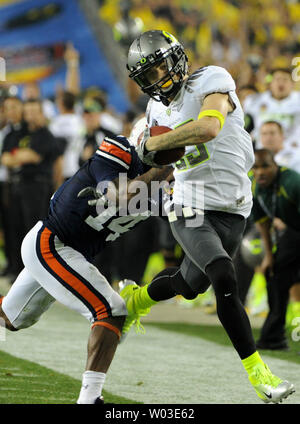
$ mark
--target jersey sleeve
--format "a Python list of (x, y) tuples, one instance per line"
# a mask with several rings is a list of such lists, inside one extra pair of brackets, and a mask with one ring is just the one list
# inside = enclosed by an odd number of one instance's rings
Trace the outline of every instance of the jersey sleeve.
[(96, 152), (97, 155), (105, 159), (110, 162), (111, 166), (119, 168), (120, 172), (127, 172), (131, 165), (132, 159), (132, 155), (130, 146), (126, 138), (121, 136), (113, 138), (105, 137), (103, 141), (100, 145)]
[(300, 213), (300, 174), (290, 169), (285, 168), (281, 168), (282, 176), (283, 176), (282, 181), (283, 189), (281, 189), (282, 193), (297, 209), (298, 213)]
[(192, 75), (189, 80), (195, 83), (195, 87), (196, 95), (200, 97), (201, 104), (204, 102), (205, 97), (211, 94), (216, 93), (228, 93), (236, 90), (236, 86), (234, 81), (232, 77), (227, 70), (221, 67), (217, 66), (210, 66), (205, 68), (201, 68), (196, 71)]
[(260, 204), (257, 198), (254, 197), (253, 200), (253, 204), (251, 212), (251, 219), (255, 222), (263, 222), (269, 219), (269, 218), (266, 213), (260, 205)]
[(251, 220), (254, 222), (263, 222), (269, 219), (269, 218), (266, 212), (262, 207), (258, 199), (257, 188), (256, 182), (252, 173), (252, 171), (249, 176), (251, 181), (252, 185), (253, 203), (251, 211)]

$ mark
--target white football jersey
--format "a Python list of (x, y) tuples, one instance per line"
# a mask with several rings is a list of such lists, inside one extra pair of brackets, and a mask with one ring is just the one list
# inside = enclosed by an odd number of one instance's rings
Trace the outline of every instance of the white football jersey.
[(64, 152), (63, 159), (63, 174), (65, 178), (68, 178), (74, 175), (74, 174), (79, 168), (79, 161), (80, 155), (84, 145), (84, 124), (82, 119), (80, 116), (73, 113), (67, 113), (56, 116), (50, 123), (49, 129), (55, 137), (62, 137), (66, 139), (67, 143), (66, 148)]
[(184, 157), (174, 165), (174, 172), (175, 182), (173, 199), (174, 203), (201, 209), (222, 211), (249, 216), (252, 205), (251, 185), (248, 173), (254, 162), (254, 155), (251, 137), (244, 129), (244, 116), (243, 111), (235, 91), (235, 83), (231, 76), (224, 68), (216, 66), (208, 66), (197, 70), (185, 81), (180, 91), (169, 106), (164, 106), (161, 102), (157, 102), (151, 99), (146, 112), (149, 126), (164, 125), (174, 129), (190, 121), (197, 119), (204, 100), (207, 95), (218, 92), (229, 94), (234, 110), (228, 114), (222, 129), (215, 138), (206, 143), (195, 146), (186, 146)]
[(256, 142), (256, 148), (263, 148), (259, 139), (259, 132), (262, 124), (267, 121), (278, 121), (282, 126), (285, 137), (285, 144), (299, 145), (300, 103), (300, 92), (296, 91), (292, 91), (290, 95), (284, 99), (278, 100), (273, 97), (270, 91), (266, 91), (266, 92), (250, 95), (245, 99), (243, 107), (244, 111), (252, 116), (254, 123), (254, 130), (252, 131), (252, 135)]
[(300, 173), (300, 147), (294, 147), (287, 145), (289, 146), (286, 146), (274, 156), (274, 159), (276, 163), (280, 166), (286, 167), (291, 169), (299, 173)]

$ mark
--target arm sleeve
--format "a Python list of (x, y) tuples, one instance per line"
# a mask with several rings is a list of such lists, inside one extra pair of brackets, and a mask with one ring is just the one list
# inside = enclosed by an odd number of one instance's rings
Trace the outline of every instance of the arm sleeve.
[(132, 156), (131, 149), (128, 142), (126, 144), (125, 141), (126, 139), (122, 137), (115, 137), (114, 139), (105, 137), (103, 141), (100, 145), (96, 152), (97, 155), (105, 159), (113, 165), (115, 166), (119, 165), (121, 168), (120, 172), (128, 171), (131, 165), (132, 160)]
[(257, 198), (253, 198), (253, 204), (251, 212), (251, 218), (252, 218), (254, 222), (262, 222), (268, 219), (270, 219), (269, 218), (264, 210), (263, 210), (258, 201)]
[(97, 183), (101, 181), (115, 179), (119, 173), (128, 173), (128, 172), (132, 166), (133, 158), (132, 151), (128, 142), (124, 137), (116, 137), (113, 139), (109, 138), (105, 138), (91, 159), (90, 170)]
[(283, 169), (283, 172), (287, 172), (283, 181), (283, 190), (284, 188), (283, 194), (284, 196), (284, 191), (285, 191), (288, 198), (291, 202), (293, 204), (296, 206), (298, 213), (300, 213), (300, 174), (295, 171), (289, 170), (284, 171)]

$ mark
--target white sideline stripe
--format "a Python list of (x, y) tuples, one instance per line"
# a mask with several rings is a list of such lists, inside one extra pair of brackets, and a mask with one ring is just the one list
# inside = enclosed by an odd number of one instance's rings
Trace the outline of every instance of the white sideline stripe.
[[(162, 330), (146, 325), (146, 335), (138, 335), (132, 330), (123, 344), (119, 345), (115, 358), (106, 377), (105, 390), (117, 395), (138, 401), (153, 404), (157, 403), (190, 404), (194, 403), (223, 404), (262, 404), (250, 384), (237, 354), (232, 347), (227, 347), (195, 337)], [(15, 333), (8, 333), (6, 342), (0, 342), (0, 349), (18, 357), (32, 361), (51, 369), (80, 380), (86, 363), (86, 347), (90, 326), (87, 320), (57, 303), (45, 314), (39, 322), (32, 327)], [(299, 364), (269, 357), (262, 353), (262, 358), (266, 361), (273, 373), (294, 383), (297, 391), (283, 402), (289, 404), (300, 404)]]

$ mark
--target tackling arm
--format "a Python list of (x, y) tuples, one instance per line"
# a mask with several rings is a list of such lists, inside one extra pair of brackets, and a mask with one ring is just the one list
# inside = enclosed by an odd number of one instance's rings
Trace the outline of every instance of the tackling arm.
[(152, 181), (161, 181), (166, 180), (168, 176), (173, 172), (173, 167), (166, 166), (161, 169), (152, 168), (148, 171), (140, 176), (132, 180), (128, 179), (124, 185), (119, 184), (120, 180), (116, 178), (113, 182), (116, 189), (116, 193), (110, 192), (110, 189), (108, 189), (106, 196), (108, 200), (112, 200), (117, 199), (117, 204), (127, 205), (134, 196), (136, 196), (137, 192), (140, 188), (140, 182), (146, 183), (147, 187), (148, 193), (150, 193), (150, 185)]
[(132, 180), (128, 178), (124, 180), (117, 178), (109, 184), (105, 195), (97, 190), (93, 187), (86, 187), (78, 193), (78, 197), (85, 197), (92, 196), (95, 198), (87, 202), (91, 206), (95, 206), (99, 202), (107, 206), (110, 201), (117, 204), (117, 206), (121, 205), (127, 205), (136, 194), (140, 187), (139, 183), (144, 182), (147, 186), (148, 194), (151, 181), (164, 181), (172, 172), (174, 168), (166, 166), (161, 169), (153, 168), (140, 176)]

